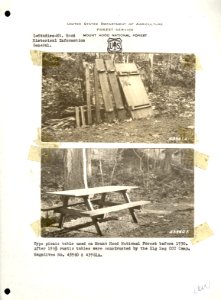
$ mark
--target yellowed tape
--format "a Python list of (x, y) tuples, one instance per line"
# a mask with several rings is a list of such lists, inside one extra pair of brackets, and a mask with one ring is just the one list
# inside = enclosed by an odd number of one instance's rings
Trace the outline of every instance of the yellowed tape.
[[(31, 59), (34, 65), (38, 66), (49, 67), (57, 67), (60, 65), (61, 61), (61, 60), (66, 58), (66, 56), (65, 54), (61, 55), (60, 53), (54, 53), (44, 52), (38, 50), (30, 50), (30, 53)], [(44, 55), (43, 57), (43, 53), (44, 53)]]
[(41, 139), (41, 130), (39, 127), (37, 130), (37, 138), (38, 139), (34, 140), (35, 144), (39, 145), (42, 148), (59, 148), (61, 143), (59, 142), (42, 142)]
[(41, 149), (44, 148), (59, 148), (61, 143), (55, 142), (41, 142), (41, 131), (39, 128), (37, 134), (37, 139), (34, 141), (35, 145), (31, 145), (29, 150), (28, 159), (28, 160), (40, 162), (41, 160)]
[(30, 53), (33, 64), (37, 66), (42, 66), (42, 51), (34, 50), (30, 50)]
[(208, 238), (213, 235), (213, 232), (209, 226), (206, 222), (194, 228), (194, 238), (191, 239), (191, 242), (193, 245)]
[(194, 156), (195, 154), (194, 161), (194, 165), (199, 168), (205, 170), (207, 169), (208, 165), (209, 155), (196, 151), (195, 150)]
[(40, 162), (41, 158), (41, 151), (40, 153), (41, 148), (38, 146), (31, 145), (29, 150), (28, 159), (28, 160)]
[(41, 227), (40, 220), (39, 220), (35, 221), (35, 222), (31, 224), (31, 226), (36, 235), (36, 236), (40, 236), (41, 234)]

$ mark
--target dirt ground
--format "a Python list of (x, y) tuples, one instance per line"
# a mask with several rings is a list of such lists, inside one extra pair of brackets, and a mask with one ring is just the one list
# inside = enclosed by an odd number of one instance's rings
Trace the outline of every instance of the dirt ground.
[(194, 121), (186, 118), (176, 117), (169, 119), (166, 117), (149, 118), (136, 120), (129, 119), (122, 122), (110, 123), (106, 123), (78, 128), (70, 127), (63, 129), (56, 129), (47, 127), (42, 129), (42, 140), (45, 142), (86, 142), (121, 143), (194, 143), (194, 135), (193, 131)]
[[(176, 202), (168, 204), (166, 201), (157, 205), (155, 204), (149, 204), (145, 206), (139, 211), (135, 212), (138, 218), (138, 224), (134, 223), (130, 215), (126, 210), (115, 213), (111, 213), (108, 221), (100, 223), (100, 227), (104, 237), (148, 237), (150, 238), (159, 237), (163, 238), (168, 237), (193, 237), (193, 222), (194, 210), (192, 204), (187, 201), (181, 204)], [(73, 220), (66, 221), (63, 229), (57, 229), (58, 223), (54, 223), (52, 227), (42, 227), (42, 237), (100, 237), (96, 231), (94, 225), (91, 225), (90, 219), (82, 218), (79, 221), (71, 219)], [(85, 228), (78, 229), (78, 225), (83, 223), (89, 225)], [(157, 213), (149, 213), (148, 210), (152, 210)], [(140, 198), (136, 199), (140, 201)]]

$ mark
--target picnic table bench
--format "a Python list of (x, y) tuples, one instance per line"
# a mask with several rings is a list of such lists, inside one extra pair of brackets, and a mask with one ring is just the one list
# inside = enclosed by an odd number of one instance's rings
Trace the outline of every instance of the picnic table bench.
[[(47, 194), (59, 195), (62, 202), (62, 206), (51, 208), (51, 210), (60, 213), (59, 228), (62, 228), (66, 216), (89, 217), (91, 218), (94, 225), (98, 234), (102, 236), (102, 233), (99, 224), (99, 220), (104, 220), (105, 214), (122, 210), (128, 209), (134, 223), (138, 223), (137, 217), (134, 211), (136, 209), (140, 209), (140, 207), (151, 202), (148, 201), (131, 201), (128, 194), (129, 190), (138, 188), (138, 186), (103, 186), (101, 187), (86, 188), (82, 189), (70, 190), (51, 192), (47, 192)], [(107, 201), (106, 198), (107, 194), (115, 193), (114, 192), (120, 193), (123, 197), (125, 203), (118, 203), (111, 201)], [(71, 197), (78, 198), (82, 198), (83, 202), (73, 204), (67, 203)], [(70, 208), (68, 207), (84, 204), (87, 210), (83, 209)], [(93, 203), (98, 204), (98, 208), (94, 208)], [(100, 195), (100, 198), (94, 198), (94, 195)]]

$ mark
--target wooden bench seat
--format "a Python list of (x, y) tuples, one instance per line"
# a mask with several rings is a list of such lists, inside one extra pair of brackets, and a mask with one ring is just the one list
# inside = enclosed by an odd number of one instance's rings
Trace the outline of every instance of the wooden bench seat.
[(107, 207), (96, 209), (89, 211), (84, 211), (75, 209), (61, 208), (60, 208), (56, 211), (59, 212), (65, 215), (73, 215), (81, 217), (83, 216), (88, 217), (94, 217), (108, 213), (121, 210), (133, 208), (139, 208), (139, 207), (150, 203), (150, 201), (145, 201), (141, 200), (143, 201), (138, 201), (127, 203), (117, 205), (109, 207)]
[[(55, 211), (61, 208), (63, 208), (63, 206), (62, 205), (58, 205), (58, 206), (49, 207), (41, 208), (41, 211)], [(71, 203), (66, 206), (69, 207), (70, 207), (82, 205), (82, 204), (85, 205), (84, 201), (79, 201), (81, 202)], [(99, 198), (93, 198), (89, 200), (93, 202), (95, 203), (98, 203), (102, 200)]]

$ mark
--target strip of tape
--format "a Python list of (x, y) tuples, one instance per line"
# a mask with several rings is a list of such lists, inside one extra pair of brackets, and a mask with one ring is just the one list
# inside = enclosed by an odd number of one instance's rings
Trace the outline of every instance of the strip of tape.
[[(37, 66), (50, 67), (58, 67), (61, 63), (62, 60), (66, 60), (70, 58), (69, 57), (67, 54), (68, 53), (50, 53), (44, 52), (37, 50), (30, 50), (30, 54), (33, 64)], [(43, 58), (43, 53), (45, 54)]]
[(39, 162), (41, 161), (41, 149), (44, 148), (59, 148), (61, 144), (62, 143), (54, 142), (41, 142), (41, 131), (39, 128), (37, 131), (37, 138), (38, 139), (34, 140), (35, 145), (31, 145), (29, 150), (28, 159), (29, 160)]
[(193, 245), (206, 239), (213, 235), (213, 232), (209, 226), (207, 222), (206, 222), (202, 224), (201, 224), (198, 226), (194, 228), (194, 238), (191, 239), (191, 242)]
[[(42, 148), (59, 148), (61, 143), (59, 142), (42, 142), (41, 139), (41, 130), (39, 127), (37, 130), (37, 139), (33, 142)], [(47, 138), (50, 139), (50, 136)]]
[(38, 235), (38, 238), (41, 234), (41, 227), (40, 220), (39, 220), (35, 221), (35, 222), (31, 224), (31, 226), (37, 237)]
[(208, 165), (209, 155), (196, 151), (194, 153), (194, 165), (199, 168), (205, 170), (207, 169)]
[(30, 50), (31, 59), (33, 64), (34, 65), (38, 66), (42, 66), (42, 51), (34, 50)]
[(33, 161), (40, 162), (41, 158), (41, 148), (38, 146), (31, 145), (29, 150), (28, 159), (29, 160)]

